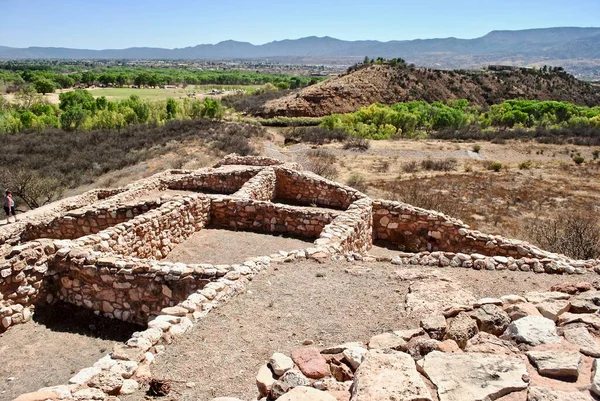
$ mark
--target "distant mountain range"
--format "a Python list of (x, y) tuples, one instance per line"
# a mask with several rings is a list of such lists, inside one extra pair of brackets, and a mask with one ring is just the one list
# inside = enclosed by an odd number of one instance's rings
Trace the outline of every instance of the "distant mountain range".
[(433, 65), (437, 63), (441, 67), (453, 67), (453, 62), (462, 65), (473, 63), (483, 63), (493, 60), (501, 61), (505, 60), (514, 63), (533, 63), (545, 60), (600, 60), (600, 28), (586, 28), (564, 27), (513, 31), (493, 31), (483, 37), (472, 39), (461, 39), (453, 38), (382, 42), (369, 40), (359, 41), (346, 41), (328, 37), (309, 37), (293, 40), (276, 41), (260, 45), (229, 40), (214, 45), (206, 44), (183, 48), (171, 49), (140, 47), (121, 49), (95, 50), (48, 47), (13, 48), (0, 46), (0, 59), (179, 59), (183, 60), (204, 59), (226, 59), (311, 58), (337, 59), (372, 57), (383, 57), (387, 58), (400, 57), (412, 62)]

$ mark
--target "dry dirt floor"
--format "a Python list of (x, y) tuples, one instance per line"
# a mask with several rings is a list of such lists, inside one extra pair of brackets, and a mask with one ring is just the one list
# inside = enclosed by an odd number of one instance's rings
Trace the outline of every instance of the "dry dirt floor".
[[(172, 392), (162, 400), (192, 401), (207, 400), (220, 396), (232, 396), (244, 399), (255, 399), (257, 392), (254, 378), (258, 369), (275, 352), (289, 353), (292, 349), (301, 347), (306, 340), (313, 341), (318, 348), (350, 341), (368, 341), (372, 335), (392, 330), (418, 326), (419, 317), (409, 314), (405, 309), (405, 300), (412, 280), (455, 280), (477, 298), (548, 289), (556, 283), (597, 280), (598, 275), (568, 276), (461, 269), (446, 269), (419, 267), (403, 267), (381, 262), (352, 264), (332, 261), (321, 264), (309, 260), (296, 263), (276, 265), (254, 278), (245, 292), (214, 310), (189, 333), (175, 340), (158, 359), (152, 370), (155, 378), (175, 380)], [(142, 391), (122, 399), (128, 401), (143, 399)], [(439, 298), (451, 298), (452, 294), (440, 293)]]
[(288, 251), (304, 249), (312, 245), (312, 241), (288, 237), (242, 231), (234, 231), (212, 228), (206, 228), (195, 233), (184, 242), (176, 246), (165, 259), (166, 261), (190, 264), (206, 263), (219, 264), (226, 264), (241, 263), (250, 258), (260, 255), (267, 255), (276, 253), (281, 250)]
[(0, 335), (0, 400), (10, 400), (23, 393), (35, 391), (43, 387), (66, 384), (71, 377), (81, 369), (92, 366), (97, 360), (111, 352), (114, 343), (127, 341), (135, 331), (143, 330), (140, 326), (99, 317), (89, 311), (66, 304), (59, 303), (49, 307), (37, 308), (33, 320), (25, 324), (17, 325)]

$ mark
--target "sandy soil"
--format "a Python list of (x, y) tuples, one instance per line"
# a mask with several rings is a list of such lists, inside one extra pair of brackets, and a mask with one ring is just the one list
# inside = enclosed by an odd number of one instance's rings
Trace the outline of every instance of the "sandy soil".
[[(372, 335), (396, 329), (418, 326), (418, 317), (408, 316), (403, 306), (410, 282), (394, 272), (401, 270), (437, 274), (459, 281), (477, 297), (502, 295), (511, 293), (522, 294), (529, 291), (548, 289), (551, 285), (570, 281), (595, 280), (597, 275), (573, 276), (539, 275), (529, 273), (487, 272), (464, 269), (441, 269), (418, 267), (400, 267), (385, 263), (361, 264), (371, 271), (356, 271), (356, 266), (342, 262), (330, 262), (323, 264), (307, 261), (294, 264), (287, 264), (271, 267), (267, 274), (261, 274), (248, 285), (247, 291), (212, 312), (189, 334), (179, 339), (168, 347), (166, 353), (158, 357), (152, 372), (155, 377), (179, 380), (170, 396), (164, 400), (206, 400), (219, 396), (232, 396), (250, 400), (256, 396), (255, 375), (261, 365), (266, 362), (274, 351), (288, 353), (293, 349), (300, 347), (305, 340), (311, 340), (319, 347), (350, 341), (367, 341)], [(129, 401), (137, 400), (143, 397), (141, 392), (123, 399)]]
[(38, 308), (32, 321), (25, 324), (15, 326), (0, 336), (0, 400), (10, 400), (23, 393), (34, 391), (40, 388), (55, 385), (66, 384), (70, 378), (81, 369), (93, 365), (97, 360), (111, 352), (114, 343), (127, 341), (134, 332), (142, 329), (140, 326), (99, 317), (89, 311), (65, 304), (57, 304), (52, 307)]
[(176, 246), (169, 254), (165, 260), (172, 262), (191, 263), (204, 263), (223, 264), (240, 263), (251, 257), (276, 253), (281, 250), (288, 251), (306, 248), (312, 246), (312, 242), (294, 238), (249, 232), (206, 228), (194, 234), (185, 242)]

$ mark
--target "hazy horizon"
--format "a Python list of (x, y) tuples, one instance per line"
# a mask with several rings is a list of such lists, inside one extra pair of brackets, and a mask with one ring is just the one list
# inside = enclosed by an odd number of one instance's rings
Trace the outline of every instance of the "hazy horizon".
[(346, 41), (367, 40), (380, 41), (449, 38), (473, 39), (496, 30), (517, 30), (559, 27), (594, 27), (599, 25), (600, 3), (596, 0), (579, 0), (568, 8), (563, 1), (553, 0), (507, 0), (500, 2), (465, 0), (450, 2), (443, 0), (422, 0), (418, 2), (374, 0), (367, 4), (357, 0), (323, 2), (312, 0), (273, 3), (267, 0), (257, 0), (251, 4), (237, 0), (224, 0), (217, 4), (205, 4), (192, 0), (173, 0), (167, 3), (156, 0), (91, 0), (84, 2), (73, 0), (54, 1), (28, 0), (26, 8), (18, 0), (0, 0), (4, 16), (0, 29), (0, 46), (21, 48), (32, 47), (58, 47), (99, 50), (137, 47), (182, 48), (231, 40), (259, 45), (276, 41), (314, 36), (321, 37), (327, 36)]

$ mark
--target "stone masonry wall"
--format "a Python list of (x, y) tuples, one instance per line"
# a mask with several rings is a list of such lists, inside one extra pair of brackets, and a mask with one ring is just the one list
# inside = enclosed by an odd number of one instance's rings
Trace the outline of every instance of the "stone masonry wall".
[(315, 245), (324, 247), (333, 253), (365, 252), (371, 247), (372, 241), (372, 227), (373, 219), (372, 200), (365, 198), (352, 203), (347, 210), (339, 215), (328, 225), (324, 229)]
[(245, 183), (261, 171), (261, 167), (241, 167), (227, 166), (219, 169), (205, 169), (199, 170), (191, 174), (182, 175), (163, 179), (163, 183), (170, 189), (175, 190), (183, 190), (212, 193), (225, 194), (232, 194), (240, 190)]
[(260, 172), (245, 183), (240, 190), (232, 195), (237, 198), (245, 198), (254, 200), (269, 201), (273, 200), (275, 196), (276, 175), (273, 169), (267, 168)]
[(322, 206), (342, 209), (346, 209), (353, 202), (358, 199), (366, 196), (356, 190), (325, 179), (315, 174), (307, 172), (299, 172), (295, 170), (276, 166), (275, 170), (277, 178), (276, 187), (276, 199), (288, 200), (298, 204)]
[(13, 325), (26, 322), (31, 318), (31, 308), (43, 292), (44, 279), (48, 269), (49, 256), (55, 252), (50, 240), (43, 242), (30, 242), (24, 245), (12, 247), (11, 252), (0, 260), (0, 333)]
[(121, 255), (155, 259), (161, 259), (169, 253), (175, 245), (182, 242), (195, 232), (203, 228), (208, 223), (211, 199), (199, 194), (194, 194), (163, 204), (160, 208), (152, 210), (129, 221), (107, 229), (97, 234), (83, 237), (74, 242), (80, 246), (92, 246), (96, 251), (113, 252)]
[(459, 220), (451, 218), (439, 212), (417, 208), (404, 203), (382, 200), (375, 200), (373, 204), (373, 233), (374, 239), (382, 239), (398, 245), (400, 249), (408, 252), (431, 251), (439, 251), (519, 258), (534, 258), (541, 259), (548, 258), (558, 260), (568, 260), (567, 257), (542, 250), (526, 242), (483, 233), (472, 230), (465, 224)]
[(325, 226), (333, 221), (341, 212), (332, 210), (328, 211), (283, 205), (260, 201), (231, 199), (232, 198), (213, 199), (211, 214), (211, 224), (232, 229), (292, 235), (307, 238), (317, 238)]

